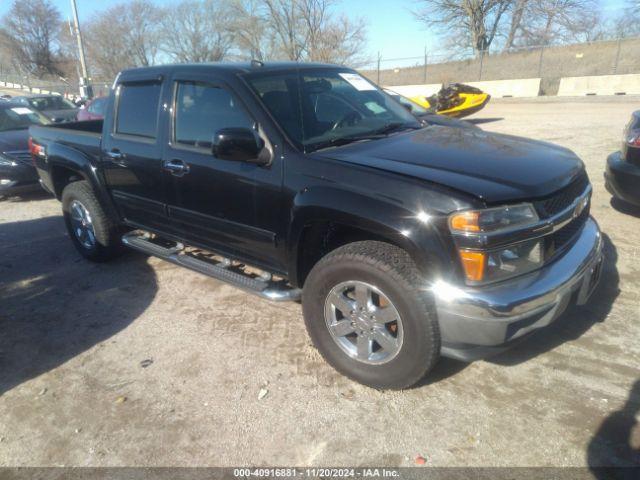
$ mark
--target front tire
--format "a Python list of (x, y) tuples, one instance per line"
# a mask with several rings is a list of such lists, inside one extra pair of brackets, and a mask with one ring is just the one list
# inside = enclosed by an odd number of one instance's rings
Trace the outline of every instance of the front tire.
[(65, 187), (62, 193), (62, 204), (64, 219), (69, 235), (77, 250), (87, 259), (96, 262), (105, 262), (117, 256), (121, 252), (119, 230), (116, 225), (106, 213), (100, 204), (89, 182), (85, 181), (75, 181)]
[(423, 281), (414, 263), (404, 250), (386, 243), (374, 241), (363, 241), (349, 244), (332, 251), (314, 266), (305, 282), (303, 294), (303, 309), (306, 327), (313, 342), (328, 363), (345, 376), (377, 389), (406, 389), (420, 381), (438, 360), (440, 351), (440, 334), (432, 302), (429, 296), (421, 287)]

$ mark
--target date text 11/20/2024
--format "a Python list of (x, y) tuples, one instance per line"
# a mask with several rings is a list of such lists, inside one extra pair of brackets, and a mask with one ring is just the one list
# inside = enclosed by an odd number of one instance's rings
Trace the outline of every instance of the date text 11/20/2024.
[(232, 471), (235, 478), (400, 478), (400, 473), (397, 469), (381, 468), (237, 468)]

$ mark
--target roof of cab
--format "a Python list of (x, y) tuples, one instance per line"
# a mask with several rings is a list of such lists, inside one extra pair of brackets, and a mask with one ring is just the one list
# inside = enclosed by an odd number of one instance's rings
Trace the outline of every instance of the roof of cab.
[(193, 70), (213, 71), (221, 73), (234, 74), (240, 74), (261, 71), (275, 71), (298, 70), (320, 68), (349, 68), (337, 65), (318, 63), (280, 62), (255, 62), (223, 62), (201, 63), (170, 64), (148, 67), (140, 67), (123, 70), (120, 75), (124, 77), (131, 75), (137, 76), (142, 74), (155, 75), (159, 75), (177, 71), (186, 70), (195, 71)]

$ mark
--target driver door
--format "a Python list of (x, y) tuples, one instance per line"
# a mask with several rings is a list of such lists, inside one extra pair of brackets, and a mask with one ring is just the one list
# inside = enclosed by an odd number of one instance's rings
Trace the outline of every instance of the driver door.
[(163, 169), (168, 195), (168, 214), (173, 225), (181, 231), (180, 236), (192, 242), (233, 258), (245, 259), (252, 264), (272, 270), (282, 270), (277, 249), (276, 235), (282, 212), (281, 160), (275, 156), (271, 164), (266, 166), (240, 161), (218, 159), (212, 153), (213, 134), (219, 129), (232, 127), (255, 128), (257, 123), (249, 111), (224, 81), (208, 76), (186, 75), (175, 77), (173, 83), (173, 110), (170, 139), (163, 152)]

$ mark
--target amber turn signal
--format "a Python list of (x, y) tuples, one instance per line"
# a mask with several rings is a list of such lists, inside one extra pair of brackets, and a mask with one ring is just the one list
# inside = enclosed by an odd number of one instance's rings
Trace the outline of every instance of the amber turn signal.
[(484, 277), (485, 263), (485, 253), (465, 250), (460, 250), (460, 254), (467, 281), (479, 282), (482, 281)]
[(452, 230), (467, 232), (480, 232), (479, 219), (479, 213), (474, 211), (468, 211), (452, 215), (450, 218), (450, 226)]

